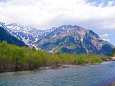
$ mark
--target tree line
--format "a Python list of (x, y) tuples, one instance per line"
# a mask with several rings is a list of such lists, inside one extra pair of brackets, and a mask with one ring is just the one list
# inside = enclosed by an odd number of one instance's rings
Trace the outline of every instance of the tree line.
[(15, 45), (9, 44), (8, 45), (6, 41), (2, 41), (4, 42), (0, 42), (0, 72), (11, 71), (28, 70), (38, 69), (39, 67), (48, 66), (52, 67), (53, 68), (57, 67), (64, 64), (71, 64), (78, 65), (90, 63), (90, 64), (101, 63), (108, 60), (108, 57), (104, 55), (99, 55), (87, 54), (89, 55), (82, 54), (78, 54), (74, 52), (73, 54), (63, 53), (57, 54), (53, 54), (49, 53), (46, 51), (36, 50), (33, 48), (31, 49), (27, 47), (20, 47)]

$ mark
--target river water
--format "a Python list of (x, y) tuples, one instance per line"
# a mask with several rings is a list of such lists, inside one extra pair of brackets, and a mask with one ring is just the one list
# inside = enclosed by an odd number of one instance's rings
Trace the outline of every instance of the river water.
[(29, 71), (13, 72), (0, 73), (0, 86), (105, 86), (110, 83), (115, 82), (115, 62), (108, 62), (100, 65), (86, 66), (73, 67), (68, 68), (54, 69), (43, 70)]

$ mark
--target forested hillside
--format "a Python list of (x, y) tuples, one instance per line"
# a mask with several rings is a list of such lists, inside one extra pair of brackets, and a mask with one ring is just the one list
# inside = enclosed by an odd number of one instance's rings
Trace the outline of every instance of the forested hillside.
[(90, 55), (81, 54), (79, 55), (75, 53), (71, 54), (64, 53), (62, 54), (51, 54), (44, 51), (37, 50), (33, 49), (35, 48), (31, 49), (27, 47), (21, 47), (14, 45), (10, 44), (6, 44), (8, 43), (4, 41), (0, 43), (0, 72), (10, 71), (27, 70), (37, 69), (42, 66), (49, 66), (54, 68), (64, 64), (72, 64), (77, 65), (89, 63), (93, 64), (96, 63), (101, 63), (102, 61), (106, 61), (109, 59), (106, 56), (102, 55), (96, 55), (88, 54)]

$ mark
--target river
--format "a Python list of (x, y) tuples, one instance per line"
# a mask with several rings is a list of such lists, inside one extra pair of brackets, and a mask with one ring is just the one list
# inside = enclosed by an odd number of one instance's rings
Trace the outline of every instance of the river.
[(107, 62), (100, 65), (81, 66), (77, 67), (78, 68), (74, 67), (65, 68), (53, 69), (43, 70), (29, 71), (13, 72), (0, 73), (0, 86), (105, 86), (110, 83), (115, 82), (115, 62)]

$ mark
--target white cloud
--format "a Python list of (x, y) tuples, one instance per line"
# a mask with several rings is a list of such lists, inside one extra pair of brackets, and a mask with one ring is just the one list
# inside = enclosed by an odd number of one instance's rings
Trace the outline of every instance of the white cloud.
[(102, 3), (98, 6), (94, 6), (92, 5), (97, 3), (93, 2), (95, 3), (87, 3), (87, 0), (9, 0), (6, 2), (0, 2), (0, 21), (8, 23), (14, 23), (12, 22), (18, 23), (24, 25), (28, 25), (37, 27), (41, 28), (48, 28), (54, 26), (56, 26), (64, 24), (79, 24), (83, 26), (83, 27), (90, 26), (94, 26), (95, 28), (104, 29), (115, 29), (115, 10), (115, 6), (112, 6), (112, 5), (114, 2), (114, 0), (110, 2), (109, 3), (106, 7), (103, 7), (103, 3)]
[(102, 39), (109, 42), (111, 40), (109, 39)]
[(108, 37), (110, 35), (106, 33), (107, 34), (102, 34), (101, 37)]
[(110, 39), (108, 38), (110, 34), (106, 33), (104, 35), (103, 33), (100, 37), (104, 40), (110, 42)]

